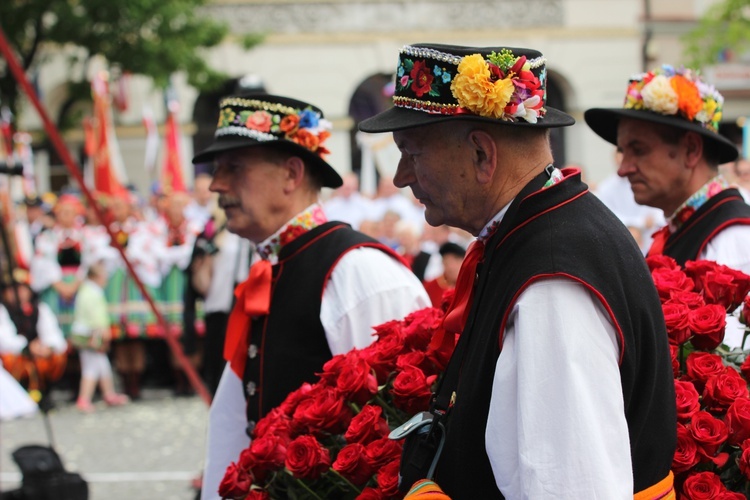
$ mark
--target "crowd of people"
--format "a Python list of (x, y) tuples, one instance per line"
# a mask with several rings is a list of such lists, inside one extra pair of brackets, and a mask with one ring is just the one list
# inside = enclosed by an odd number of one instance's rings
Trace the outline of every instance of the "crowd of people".
[[(750, 273), (750, 207), (747, 203), (748, 162), (738, 158), (737, 146), (717, 132), (723, 98), (692, 71), (665, 66), (630, 79), (624, 106), (586, 110), (586, 125), (614, 147), (617, 176), (589, 190), (578, 168), (555, 166), (548, 130), (573, 125), (573, 117), (545, 105), (546, 59), (534, 49), (419, 44), (399, 51), (394, 107), (358, 124), (361, 132), (392, 133), (401, 155), (394, 179), (382, 178), (375, 197), (361, 195), (356, 174), (340, 175), (325, 159), (329, 125), (320, 109), (305, 101), (263, 93), (222, 98), (214, 142), (193, 159), (194, 164), (213, 164), (214, 172), (196, 177), (193, 194), (156, 190), (146, 206), (136, 196), (98, 197), (100, 213), (72, 193), (62, 194), (45, 213), (43, 201), (27, 199), (23, 229), (33, 250), (27, 264), (29, 275), (4, 290), (0, 313), (0, 352), (6, 370), (29, 385), (32, 371), (53, 381), (69, 370), (74, 353), (80, 358), (78, 408), (88, 412), (97, 380), (107, 404), (122, 404), (127, 400), (114, 391), (110, 359), (128, 397), (137, 399), (152, 343), (178, 335), (191, 362), (201, 370), (212, 394), (202, 498), (216, 500), (226, 469), (249, 444), (256, 424), (338, 355), (373, 342), (372, 327), (430, 305), (445, 310), (444, 328), (432, 344), (453, 344), (456, 348), (430, 404), (431, 431), (405, 445), (402, 471), (425, 471), (430, 487), (436, 498), (663, 498), (675, 498), (671, 465), (676, 443), (675, 393), (669, 346), (661, 305), (643, 255), (664, 255), (678, 262), (705, 258)], [(116, 247), (121, 247), (167, 323), (159, 324)], [(162, 360), (175, 371), (175, 386), (187, 384), (173, 357)], [(438, 449), (427, 469), (414, 450)], [(21, 369), (21, 359), (33, 359), (34, 369)]]
[[(226, 215), (209, 189), (213, 176), (204, 172), (195, 177), (191, 192), (166, 192), (155, 185), (147, 203), (133, 190), (112, 196), (95, 193), (96, 210), (78, 190), (66, 190), (58, 196), (51, 193), (19, 201), (14, 235), (19, 242), (18, 267), (4, 285), (0, 310), (0, 356), (6, 369), (27, 388), (47, 392), (52, 388), (73, 391), (79, 410), (92, 412), (97, 379), (102, 400), (112, 405), (139, 399), (143, 385), (170, 385), (178, 395), (194, 392), (163, 339), (165, 334), (178, 335), (189, 360), (202, 376), (211, 394), (215, 393), (224, 366), (223, 349), (228, 316), (234, 301), (233, 288), (245, 279), (254, 256), (255, 243), (226, 230)], [(330, 219), (346, 222), (387, 246), (404, 259), (420, 281), (425, 282), (434, 305), (439, 307), (442, 294), (453, 286), (469, 234), (447, 227), (434, 228), (424, 223), (423, 209), (407, 194), (393, 188), (389, 179), (382, 179), (380, 192), (372, 199), (359, 194), (356, 174), (347, 174), (343, 186), (320, 195), (321, 205)], [(92, 290), (95, 282), (103, 290), (107, 326), (87, 327), (75, 316), (100, 307)], [(166, 333), (116, 247), (120, 246), (136, 274), (169, 327)], [(124, 396), (114, 392), (115, 385), (123, 390)]]

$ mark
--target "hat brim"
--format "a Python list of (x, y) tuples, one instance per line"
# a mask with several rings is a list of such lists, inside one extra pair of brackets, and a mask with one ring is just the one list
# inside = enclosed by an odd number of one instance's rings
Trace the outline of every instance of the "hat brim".
[(734, 162), (738, 156), (738, 148), (734, 143), (722, 135), (709, 130), (694, 122), (668, 115), (664, 115), (645, 110), (641, 110), (618, 108), (593, 108), (584, 112), (584, 119), (590, 128), (598, 135), (611, 144), (617, 145), (617, 135), (619, 122), (623, 118), (628, 118), (666, 125), (697, 133), (706, 139), (714, 143), (718, 151), (720, 163)]
[(359, 131), (370, 133), (376, 133), (397, 131), (415, 127), (429, 125), (448, 121), (461, 120), (470, 120), (507, 126), (531, 128), (547, 128), (571, 126), (575, 123), (575, 118), (559, 110), (547, 107), (545, 116), (535, 123), (531, 123), (521, 120), (514, 122), (505, 121), (495, 118), (469, 114), (448, 115), (427, 113), (427, 112), (394, 106), (389, 109), (359, 123)]
[(303, 147), (291, 141), (259, 141), (245, 137), (222, 137), (214, 140), (211, 145), (194, 156), (192, 163), (199, 164), (212, 163), (217, 155), (228, 151), (257, 146), (262, 146), (290, 152), (301, 157), (317, 171), (324, 187), (337, 188), (343, 185), (343, 180), (336, 170), (322, 158)]

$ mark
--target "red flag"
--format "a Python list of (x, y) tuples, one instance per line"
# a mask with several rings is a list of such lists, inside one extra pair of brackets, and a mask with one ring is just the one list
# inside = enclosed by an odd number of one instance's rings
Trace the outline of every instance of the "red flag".
[(177, 114), (178, 106), (176, 100), (168, 99), (167, 108), (167, 115), (165, 127), (165, 152), (164, 163), (162, 171), (162, 185), (166, 194), (170, 194), (174, 192), (187, 192), (182, 171), (182, 164), (180, 150), (180, 136), (179, 125), (177, 119)]
[(92, 94), (94, 102), (93, 139), (90, 134), (86, 139), (86, 148), (93, 148), (92, 152), (94, 180), (94, 190), (105, 194), (118, 196), (124, 193), (125, 189), (116, 176), (113, 165), (113, 154), (111, 140), (114, 140), (114, 134), (111, 128), (111, 113), (109, 89), (106, 73), (102, 72), (95, 76), (92, 82)]

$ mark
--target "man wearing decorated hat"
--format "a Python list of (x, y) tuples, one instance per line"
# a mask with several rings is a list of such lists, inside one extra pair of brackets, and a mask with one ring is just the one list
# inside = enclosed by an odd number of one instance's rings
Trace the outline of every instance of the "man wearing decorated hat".
[(431, 304), (421, 284), (395, 253), (343, 223), (327, 221), (318, 199), (321, 187), (340, 187), (342, 178), (324, 158), (328, 151), (325, 146), (330, 126), (319, 109), (307, 103), (280, 96), (257, 94), (228, 97), (220, 102), (220, 116), (214, 142), (192, 160), (196, 163), (213, 162), (215, 168), (210, 189), (219, 194), (219, 204), (227, 215), (226, 229), (255, 243), (257, 257), (247, 280), (235, 290), (235, 305), (228, 322), (224, 354), (228, 362), (210, 410), (208, 444), (202, 499), (218, 498), (218, 487), (227, 467), (248, 445), (255, 423), (306, 381), (310, 382), (332, 356), (368, 345), (373, 340), (372, 327)]
[[(393, 108), (359, 124), (362, 132), (392, 132), (402, 155), (393, 182), (399, 187), (409, 187), (425, 207), (425, 217), (431, 225), (447, 224), (467, 230), (477, 237), (468, 250), (457, 281), (455, 296), (443, 323), (448, 334), (432, 342), (450, 345), (458, 334), (458, 341), (431, 408), (432, 433), (421, 439), (424, 448), (440, 450), (433, 478), (451, 499), (529, 498), (627, 498), (646, 489), (639, 498), (661, 498), (673, 490), (670, 469), (676, 440), (674, 391), (667, 338), (659, 300), (642, 255), (624, 225), (583, 185), (579, 169), (555, 169), (549, 139), (549, 128), (573, 125), (573, 118), (546, 105), (547, 62), (540, 52), (528, 49), (497, 47), (477, 48), (420, 43), (400, 49)], [(430, 462), (426, 464), (409, 439), (402, 455), (402, 489), (407, 490), (420, 473), (431, 477)]]
[(703, 81), (694, 70), (665, 65), (650, 72), (633, 76), (629, 81), (624, 103), (621, 108), (596, 108), (587, 110), (584, 116), (589, 127), (608, 142), (617, 145), (623, 156), (617, 174), (629, 180), (636, 202), (663, 210), (668, 224), (656, 234), (648, 254), (662, 254), (672, 257), (681, 265), (690, 260), (710, 260), (750, 273), (750, 209), (737, 189), (731, 186), (718, 170), (719, 164), (733, 162), (738, 156), (737, 146), (717, 132), (722, 115), (723, 97), (714, 87)]

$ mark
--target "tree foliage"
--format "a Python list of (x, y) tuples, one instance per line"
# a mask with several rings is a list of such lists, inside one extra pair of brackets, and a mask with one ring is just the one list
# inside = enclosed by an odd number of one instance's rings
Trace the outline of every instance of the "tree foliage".
[(721, 0), (709, 8), (701, 19), (697, 27), (688, 33), (683, 39), (685, 46), (685, 54), (688, 64), (694, 67), (701, 67), (718, 62), (726, 49), (741, 54), (750, 50), (750, 0)]
[[(15, 48), (25, 70), (32, 70), (40, 61), (40, 46), (51, 43), (80, 49), (69, 51), (75, 54), (69, 64), (70, 98), (75, 100), (90, 94), (86, 80), (87, 65), (95, 55), (104, 57), (115, 74), (119, 72), (146, 75), (153, 79), (156, 86), (165, 87), (173, 73), (183, 70), (187, 75), (188, 83), (202, 90), (214, 88), (225, 79), (225, 75), (213, 69), (206, 63), (204, 50), (220, 43), (228, 33), (228, 27), (204, 15), (200, 9), (210, 0), (129, 0), (123, 1), (101, 0), (0, 0), (0, 24), (10, 42)], [(0, 59), (0, 99), (14, 111), (16, 107), (19, 90), (11, 75)], [(250, 36), (244, 40), (246, 48), (258, 42), (260, 38)]]

